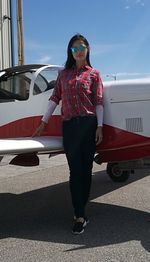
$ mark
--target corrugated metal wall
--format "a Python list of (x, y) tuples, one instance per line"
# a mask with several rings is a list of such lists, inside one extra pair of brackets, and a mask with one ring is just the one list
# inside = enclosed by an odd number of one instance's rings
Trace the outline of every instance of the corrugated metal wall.
[(11, 19), (13, 19), (9, 16), (11, 16), (11, 0), (0, 0), (0, 70), (5, 69), (3, 68), (11, 67), (13, 58), (12, 57), (12, 47), (11, 30)]

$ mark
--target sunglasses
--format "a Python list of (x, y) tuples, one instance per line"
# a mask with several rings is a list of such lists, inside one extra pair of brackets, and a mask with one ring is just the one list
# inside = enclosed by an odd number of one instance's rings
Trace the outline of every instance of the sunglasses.
[(86, 47), (84, 44), (80, 44), (80, 46), (78, 47), (71, 47), (72, 54), (73, 53), (77, 53), (78, 51), (82, 52), (85, 51)]

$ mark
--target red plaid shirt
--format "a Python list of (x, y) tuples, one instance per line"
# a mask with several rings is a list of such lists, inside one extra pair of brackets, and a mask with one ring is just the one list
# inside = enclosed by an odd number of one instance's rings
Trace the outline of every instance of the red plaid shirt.
[(95, 106), (102, 104), (102, 82), (99, 73), (99, 71), (92, 68), (87, 65), (78, 70), (75, 66), (71, 69), (65, 69), (60, 72), (57, 78), (55, 87), (51, 97), (49, 98), (57, 104), (62, 100), (62, 106), (61, 110), (63, 119), (68, 120), (74, 117), (78, 116), (95, 115)]

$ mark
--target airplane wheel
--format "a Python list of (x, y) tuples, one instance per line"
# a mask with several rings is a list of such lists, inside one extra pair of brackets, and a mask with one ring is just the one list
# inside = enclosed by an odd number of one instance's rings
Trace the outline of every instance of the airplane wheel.
[(107, 166), (107, 170), (106, 168), (107, 173), (111, 179), (115, 182), (124, 182), (128, 179), (130, 175), (130, 171), (126, 170), (126, 171), (121, 170), (118, 165), (117, 163), (108, 163)]

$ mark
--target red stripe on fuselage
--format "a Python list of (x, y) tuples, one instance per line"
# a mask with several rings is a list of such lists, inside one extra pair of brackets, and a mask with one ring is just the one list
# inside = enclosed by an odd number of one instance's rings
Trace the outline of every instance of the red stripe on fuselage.
[[(104, 134), (103, 142), (97, 147), (97, 151), (101, 156), (102, 162), (118, 161), (122, 161), (142, 158), (150, 156), (150, 138), (123, 130), (112, 126), (104, 125), (103, 130), (103, 136)], [(38, 126), (41, 119), (41, 115), (36, 117), (31, 117), (17, 120), (13, 122), (7, 124), (0, 127), (0, 139), (7, 138), (30, 137)], [(62, 136), (62, 120), (60, 115), (54, 115), (50, 118), (49, 122), (46, 126), (44, 132), (40, 135), (47, 136)]]
[[(32, 135), (38, 126), (40, 122), (41, 118), (41, 116), (35, 116), (33, 117), (27, 117), (29, 118), (20, 119), (2, 126), (0, 128), (0, 139), (7, 138), (27, 137), (33, 136)], [(51, 117), (48, 124), (46, 125), (45, 129), (41, 135), (46, 136), (62, 136), (62, 123), (61, 116), (57, 115), (55, 115)]]
[(124, 161), (129, 160), (138, 159), (150, 156), (150, 137), (147, 137), (133, 133), (114, 127), (108, 126), (109, 125), (104, 125), (103, 132), (103, 137), (104, 135), (103, 141), (97, 148), (97, 152), (100, 154), (102, 162), (119, 161)]

